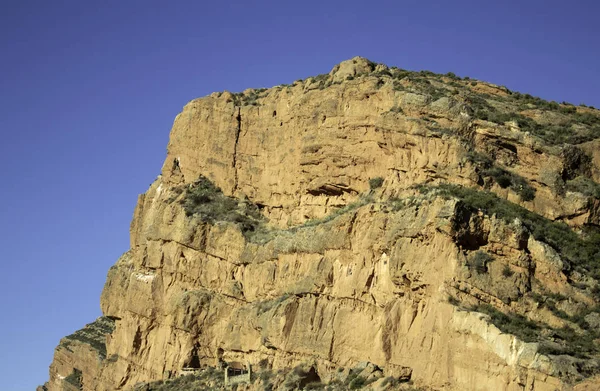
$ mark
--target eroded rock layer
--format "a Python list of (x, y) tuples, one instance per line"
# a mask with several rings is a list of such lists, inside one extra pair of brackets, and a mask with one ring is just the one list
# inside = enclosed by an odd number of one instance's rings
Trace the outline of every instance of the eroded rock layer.
[(98, 323), (115, 322), (109, 328), (92, 327), (107, 342), (100, 347), (81, 339), (57, 347), (46, 390), (123, 390), (140, 383), (173, 378), (189, 367), (219, 366), (225, 362), (246, 362), (257, 368), (275, 370), (309, 364), (323, 383), (335, 379), (339, 370), (369, 361), (386, 375), (410, 381), (427, 390), (565, 390), (592, 386), (599, 368), (596, 335), (600, 314), (596, 311), (598, 284), (596, 228), (600, 220), (598, 145), (600, 118), (594, 109), (552, 104), (487, 83), (389, 68), (356, 57), (337, 66), (329, 74), (265, 90), (248, 90), (241, 94), (217, 93), (190, 102), (175, 119), (161, 175), (139, 199), (131, 226), (131, 247), (109, 271), (101, 302), (104, 317)]

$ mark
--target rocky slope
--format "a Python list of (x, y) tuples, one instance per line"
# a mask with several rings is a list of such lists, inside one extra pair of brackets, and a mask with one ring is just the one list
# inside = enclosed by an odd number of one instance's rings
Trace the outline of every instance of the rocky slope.
[[(131, 249), (110, 269), (101, 300), (104, 317), (60, 342), (44, 390), (126, 390), (135, 387), (166, 387), (150, 382), (177, 378), (185, 367), (218, 367), (227, 361), (249, 362), (258, 373), (280, 373), (281, 381), (260, 380), (246, 389), (292, 389), (306, 386), (289, 380), (290, 373), (312, 373), (312, 385), (380, 389), (410, 387), (437, 390), (596, 390), (599, 372), (600, 279), (600, 113), (593, 108), (548, 102), (481, 81), (387, 67), (358, 57), (338, 64), (330, 73), (265, 90), (215, 93), (188, 103), (175, 120), (162, 173), (138, 201), (131, 226)], [(341, 372), (366, 381), (352, 386), (338, 379)], [(358, 375), (356, 368), (372, 368), (368, 374)]]

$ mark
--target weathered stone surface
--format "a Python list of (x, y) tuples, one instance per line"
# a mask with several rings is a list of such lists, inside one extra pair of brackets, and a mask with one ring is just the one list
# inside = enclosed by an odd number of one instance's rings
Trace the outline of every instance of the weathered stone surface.
[[(398, 88), (397, 81), (381, 76), (387, 68), (356, 57), (337, 66), (326, 76), (260, 92), (249, 91), (243, 96), (220, 92), (188, 103), (175, 119), (161, 175), (138, 200), (131, 226), (131, 247), (109, 271), (101, 300), (103, 314), (116, 322), (116, 329), (107, 335), (104, 356), (84, 343), (56, 350), (47, 390), (61, 390), (74, 367), (82, 371), (84, 390), (118, 390), (176, 375), (194, 362), (215, 367), (222, 361), (265, 363), (274, 370), (311, 362), (322, 380), (336, 379), (338, 368), (352, 368), (364, 361), (363, 377), (373, 380), (386, 375), (413, 381), (416, 385), (447, 390), (571, 390), (560, 374), (569, 372), (573, 381), (581, 381), (575, 360), (558, 364), (552, 357), (538, 353), (538, 344), (524, 342), (492, 325), (488, 316), (449, 303), (449, 295), (468, 305), (487, 304), (559, 327), (565, 323), (554, 314), (521, 299), (539, 286), (587, 305), (594, 301), (568, 283), (563, 259), (550, 245), (534, 238), (519, 220), (508, 223), (495, 216), (468, 213), (458, 200), (416, 194), (413, 185), (451, 183), (476, 187), (482, 180), (478, 167), (468, 158), (467, 136), (476, 150), (485, 152), (531, 183), (537, 194), (532, 201), (522, 201), (514, 189), (492, 185), (489, 190), (546, 217), (581, 216), (592, 219), (585, 196), (558, 197), (540, 177), (547, 167), (560, 164), (560, 156), (540, 152), (539, 142), (512, 124), (502, 125), (470, 118), (459, 95), (434, 99), (426, 93)], [(205, 222), (187, 214), (180, 202), (200, 175), (209, 178), (228, 196), (251, 200), (264, 216), (267, 228), (245, 234), (235, 223), (222, 221)], [(485, 274), (474, 272), (467, 262), (478, 250), (491, 255)], [(502, 88), (478, 83), (488, 93), (507, 94)], [(426, 120), (431, 115), (446, 130), (430, 129)], [(382, 187), (370, 190), (369, 180), (382, 177)], [(240, 103), (257, 93), (259, 105)], [(574, 225), (580, 220), (564, 218)]]

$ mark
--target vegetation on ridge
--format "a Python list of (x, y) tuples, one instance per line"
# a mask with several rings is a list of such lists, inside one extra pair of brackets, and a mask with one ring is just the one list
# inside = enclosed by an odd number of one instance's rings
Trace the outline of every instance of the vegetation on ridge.
[(106, 358), (106, 335), (113, 333), (115, 326), (115, 321), (112, 319), (104, 316), (99, 318), (95, 321), (76, 331), (72, 334), (65, 337), (61, 340), (60, 346), (70, 350), (70, 347), (73, 342), (77, 341), (88, 345), (98, 352), (99, 356), (102, 360)]
[(455, 197), (459, 199), (471, 208), (483, 211), (489, 215), (495, 215), (509, 223), (518, 218), (531, 232), (536, 239), (547, 243), (568, 260), (577, 268), (583, 271), (589, 271), (590, 275), (596, 279), (600, 279), (600, 231), (591, 227), (586, 227), (580, 235), (562, 222), (555, 222), (529, 210), (501, 198), (490, 192), (448, 184), (443, 184), (437, 187), (424, 186), (417, 188), (424, 193), (435, 191), (437, 195), (448, 198)]
[(73, 372), (72, 371), (69, 375), (65, 377), (64, 381), (70, 384), (76, 388), (76, 389), (81, 390), (83, 389), (82, 376), (82, 371), (74, 367)]
[(237, 224), (245, 235), (255, 231), (259, 224), (262, 218), (257, 206), (246, 200), (239, 200), (233, 197), (229, 197), (223, 194), (220, 188), (214, 185), (208, 178), (201, 176), (197, 181), (187, 187), (184, 197), (180, 202), (184, 209), (187, 216), (196, 216), (204, 222), (213, 223), (220, 221), (224, 221)]
[[(338, 368), (338, 377), (326, 383), (321, 380), (313, 366), (299, 365), (293, 368), (274, 370), (260, 367), (256, 367), (250, 383), (264, 390), (270, 391), (275, 389), (341, 391), (367, 389), (369, 385), (381, 378), (381, 389), (413, 391), (422, 391), (422, 388), (415, 388), (410, 380), (391, 376), (367, 379), (361, 375), (361, 368), (346, 369)], [(228, 385), (224, 384), (224, 370), (211, 367), (203, 367), (192, 373), (166, 380), (162, 380), (148, 383), (139, 383), (134, 387), (133, 391), (176, 391), (215, 390), (235, 390), (241, 388), (236, 384)]]
[[(428, 71), (411, 71), (394, 67), (389, 67), (366, 60), (370, 71), (348, 77), (347, 81), (367, 77), (376, 77), (378, 89), (389, 82), (395, 91), (407, 91), (425, 95), (433, 102), (445, 97), (451, 98), (464, 106), (473, 118), (503, 125), (508, 122), (515, 122), (522, 131), (528, 132), (542, 140), (549, 145), (578, 144), (595, 139), (600, 137), (600, 113), (594, 112), (595, 108), (583, 104), (578, 107), (566, 102), (558, 103), (507, 89), (466, 77), (462, 78), (451, 72), (444, 74), (438, 74)], [(266, 89), (259, 88), (233, 94), (233, 103), (238, 106), (261, 106), (259, 101), (265, 94)], [(329, 74), (325, 73), (302, 80), (295, 81), (293, 85), (284, 85), (279, 88), (289, 88), (299, 83), (308, 82), (315, 84), (320, 90), (343, 82), (333, 81)], [(551, 114), (558, 119), (552, 123), (543, 119)], [(497, 94), (490, 93), (489, 88), (502, 92)], [(402, 111), (399, 106), (395, 111)]]
[(481, 153), (474, 151), (470, 151), (466, 157), (475, 165), (482, 176), (490, 179), (502, 188), (509, 188), (516, 192), (523, 201), (530, 201), (534, 199), (535, 195), (535, 189), (530, 185), (526, 179), (515, 173), (511, 172), (496, 165), (490, 157)]

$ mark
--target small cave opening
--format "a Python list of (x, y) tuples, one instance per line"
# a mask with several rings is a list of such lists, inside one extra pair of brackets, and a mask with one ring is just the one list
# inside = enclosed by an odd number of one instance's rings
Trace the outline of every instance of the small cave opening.
[[(300, 375), (301, 379), (298, 385), (300, 389), (304, 389), (308, 384), (313, 383), (320, 383), (321, 379), (316, 370), (313, 366), (307, 372), (301, 373), (297, 373)], [(297, 368), (295, 371), (299, 371)], [(304, 372), (302, 371), (300, 370), (300, 372)]]
[(467, 251), (473, 251), (477, 250), (488, 243), (487, 232), (484, 228), (483, 218), (473, 213), (469, 208), (463, 207), (459, 207), (453, 220), (452, 225), (454, 233), (454, 240), (457, 245)]
[(277, 113), (274, 109), (272, 116), (275, 117), (276, 117)]
[(189, 360), (186, 366), (188, 368), (199, 369), (200, 367), (200, 360), (198, 355), (196, 354), (197, 355), (193, 355)]
[(185, 362), (184, 364), (184, 368), (195, 369), (199, 369), (201, 366), (199, 354), (198, 355), (199, 350), (199, 346), (196, 344), (193, 349), (192, 349), (188, 358)]
[(499, 147), (510, 151), (513, 153), (517, 154), (518, 151), (516, 146), (510, 143), (499, 141), (497, 141), (496, 144)]
[(180, 163), (179, 158), (174, 158), (171, 170), (172, 173), (176, 173), (176, 172), (180, 171)]

